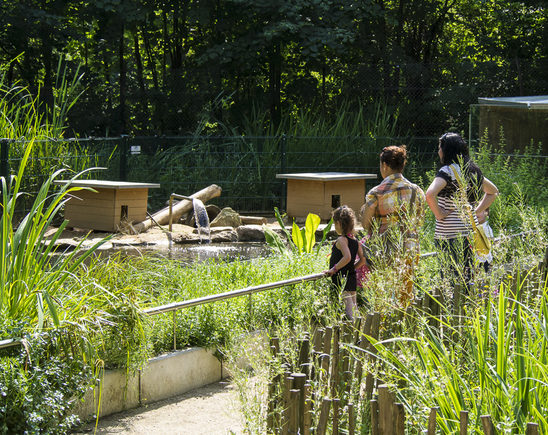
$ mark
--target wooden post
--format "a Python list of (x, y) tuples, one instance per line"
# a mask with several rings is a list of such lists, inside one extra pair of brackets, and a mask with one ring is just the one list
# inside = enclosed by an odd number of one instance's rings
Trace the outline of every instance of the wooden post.
[(459, 435), (467, 435), (469, 418), (468, 411), (461, 410), (460, 415), (460, 430)]
[(339, 413), (340, 399), (336, 398), (334, 398), (333, 400), (332, 398), (333, 412), (333, 417), (332, 422), (333, 420), (332, 431), (332, 435), (338, 435), (339, 431)]
[(310, 372), (310, 361), (309, 357), (310, 345), (310, 341), (307, 339), (299, 340), (299, 359), (298, 361), (299, 367), (307, 376)]
[(323, 353), (330, 355), (331, 353), (331, 346), (332, 334), (333, 330), (332, 327), (326, 327), (325, 330), (323, 337)]
[(379, 418), (379, 427), (381, 435), (388, 435), (394, 433), (394, 426), (393, 405), (391, 394), (389, 390), (388, 385), (384, 384), (378, 386), (378, 390)]
[(327, 398), (324, 398), (322, 402), (319, 421), (317, 428), (316, 434), (319, 435), (324, 435), (326, 432), (329, 415), (331, 400)]
[(304, 424), (303, 435), (310, 435), (311, 431), (312, 421), (312, 412), (311, 385), (309, 381), (306, 381), (304, 389), (304, 395), (305, 399), (304, 404), (303, 418)]
[(307, 376), (303, 373), (292, 373), (294, 389), (298, 390), (299, 392), (298, 400), (296, 404), (298, 408), (298, 426), (300, 433), (304, 433), (304, 417), (305, 387), (305, 383)]
[(340, 329), (338, 325), (334, 325), (333, 330), (332, 356), (331, 369), (331, 377), (330, 381), (331, 395), (333, 397), (338, 397), (339, 385), (339, 339)]
[(321, 353), (323, 349), (323, 341), (324, 329), (320, 328), (318, 328), (314, 331), (313, 338), (313, 351)]
[(299, 408), (298, 404), (300, 391), (296, 389), (290, 389), (290, 399), (289, 406), (290, 410), (289, 415), (289, 425), (288, 434), (295, 434), (299, 433)]
[(372, 374), (368, 373), (366, 377), (365, 390), (365, 398), (371, 400), (374, 387), (374, 378)]
[(279, 338), (277, 337), (271, 337), (270, 340), (270, 347), (274, 356), (276, 356), (279, 352)]
[(539, 425), (536, 423), (527, 423), (526, 431), (526, 435), (539, 435)]
[(429, 417), (427, 434), (430, 435), (435, 435), (436, 427), (436, 419), (438, 407), (432, 407), (430, 411)]
[(371, 423), (371, 435), (378, 435), (380, 434), (379, 429), (379, 405), (377, 400), (370, 400)]
[(291, 392), (290, 392), (293, 379), (288, 372), (284, 377), (283, 390), (283, 402), (282, 429), (281, 431), (284, 435), (289, 433), (290, 425), (291, 400)]
[(401, 403), (395, 403), (395, 419), (396, 423), (395, 428), (395, 435), (405, 435), (405, 412), (404, 405)]
[(355, 433), (355, 425), (356, 421), (355, 412), (353, 403), (348, 403), (347, 407), (348, 413), (348, 435), (354, 435)]
[(484, 433), (486, 435), (495, 435), (495, 429), (490, 416), (488, 415), (482, 415), (484, 416), (480, 416)]

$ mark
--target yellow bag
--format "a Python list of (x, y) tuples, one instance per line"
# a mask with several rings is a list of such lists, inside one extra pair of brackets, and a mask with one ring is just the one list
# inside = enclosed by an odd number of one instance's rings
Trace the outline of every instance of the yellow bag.
[(479, 255), (484, 256), (488, 255), (491, 249), (491, 240), (487, 236), (483, 227), (484, 226), (477, 226), (474, 221), (472, 216), (473, 235), (474, 241), (474, 247), (476, 251)]

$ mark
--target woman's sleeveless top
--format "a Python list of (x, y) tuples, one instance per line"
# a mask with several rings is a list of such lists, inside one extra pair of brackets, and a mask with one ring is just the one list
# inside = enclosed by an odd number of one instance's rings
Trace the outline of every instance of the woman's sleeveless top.
[[(350, 261), (347, 264), (331, 277), (334, 285), (341, 288), (346, 278), (346, 283), (343, 290), (346, 291), (355, 291), (357, 283), (356, 278), (356, 273), (354, 267), (355, 262), (358, 251), (358, 241), (345, 235), (348, 242), (348, 246), (350, 251), (351, 257)], [(332, 250), (329, 265), (331, 269), (343, 256), (342, 252), (336, 247), (336, 241), (332, 246)]]

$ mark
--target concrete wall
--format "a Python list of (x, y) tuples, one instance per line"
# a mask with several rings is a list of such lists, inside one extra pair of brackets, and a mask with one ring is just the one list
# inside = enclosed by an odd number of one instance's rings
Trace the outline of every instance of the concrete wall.
[(214, 356), (212, 351), (199, 348), (190, 348), (157, 357), (150, 360), (145, 369), (138, 371), (134, 374), (129, 374), (124, 370), (107, 370), (95, 389), (91, 389), (86, 393), (83, 403), (77, 405), (75, 412), (81, 419), (88, 419), (96, 414), (98, 409), (101, 417), (178, 395), (207, 384), (219, 381), (228, 375), (221, 362)]
[[(231, 375), (219, 359), (214, 356), (214, 351), (195, 347), (169, 353), (150, 359), (144, 369), (131, 374), (124, 370), (107, 370), (97, 386), (89, 389), (84, 398), (84, 402), (77, 404), (74, 412), (83, 420), (91, 419), (99, 410), (99, 417), (105, 416), (182, 394), (205, 385), (219, 381)], [(250, 363), (246, 356), (262, 350), (269, 344), (265, 331), (257, 331), (241, 337), (239, 341), (243, 351), (236, 362), (237, 367), (248, 367)]]

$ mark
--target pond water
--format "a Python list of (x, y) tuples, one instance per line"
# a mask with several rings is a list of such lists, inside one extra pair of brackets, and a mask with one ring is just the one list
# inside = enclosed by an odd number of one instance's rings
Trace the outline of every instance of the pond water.
[(119, 253), (124, 256), (152, 255), (180, 261), (189, 264), (211, 260), (225, 261), (244, 260), (269, 256), (272, 251), (266, 243), (254, 242), (233, 242), (231, 243), (191, 244), (179, 245), (171, 245), (165, 244), (150, 246), (125, 246), (102, 250), (97, 253), (101, 256), (108, 256)]

